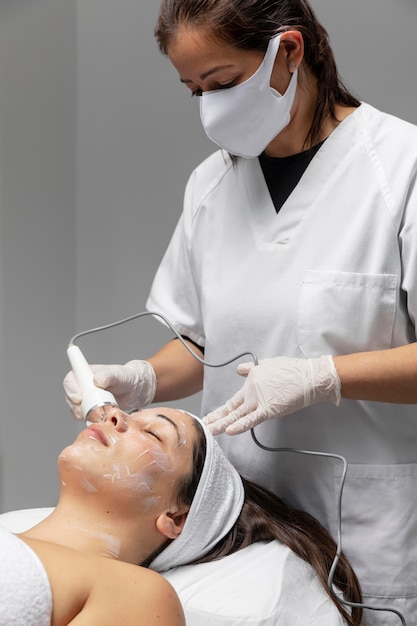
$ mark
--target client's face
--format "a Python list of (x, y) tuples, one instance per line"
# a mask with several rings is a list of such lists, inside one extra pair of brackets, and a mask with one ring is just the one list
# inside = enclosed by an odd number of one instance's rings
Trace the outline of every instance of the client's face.
[(128, 415), (116, 408), (110, 409), (102, 422), (93, 424), (81, 432), (73, 444), (65, 449), (61, 454), (58, 461), (62, 488), (80, 490), (101, 496), (111, 493), (113, 498), (124, 497), (126, 493), (144, 508), (148, 510), (166, 506), (173, 500), (179, 481), (192, 472), (192, 462), (193, 448), (196, 436), (192, 417), (175, 409), (163, 407), (154, 407)]

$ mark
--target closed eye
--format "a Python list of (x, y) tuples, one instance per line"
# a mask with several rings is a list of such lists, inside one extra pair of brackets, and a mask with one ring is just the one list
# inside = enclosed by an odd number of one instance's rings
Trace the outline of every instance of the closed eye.
[(162, 442), (162, 440), (160, 436), (155, 432), (152, 430), (148, 429), (144, 431), (149, 434), (155, 438), (159, 441)]

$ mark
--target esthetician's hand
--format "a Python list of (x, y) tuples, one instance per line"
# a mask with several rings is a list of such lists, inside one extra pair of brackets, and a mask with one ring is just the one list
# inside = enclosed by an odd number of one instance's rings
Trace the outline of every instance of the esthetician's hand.
[[(94, 384), (98, 387), (108, 390), (113, 394), (120, 408), (127, 413), (137, 410), (151, 403), (155, 396), (157, 381), (152, 365), (148, 361), (138, 360), (133, 360), (123, 365), (90, 365), (94, 375)], [(76, 419), (83, 419), (80, 406), (82, 399), (81, 390), (71, 370), (66, 376), (64, 380), (65, 399)]]
[(339, 406), (341, 395), (341, 383), (331, 356), (323, 356), (312, 359), (306, 359), (279, 357), (262, 360), (255, 366), (252, 362), (238, 365), (237, 372), (247, 378), (242, 388), (224, 405), (205, 416), (204, 421), (214, 435), (224, 432), (231, 435), (240, 434), (273, 417), (285, 416), (303, 408), (328, 400)]

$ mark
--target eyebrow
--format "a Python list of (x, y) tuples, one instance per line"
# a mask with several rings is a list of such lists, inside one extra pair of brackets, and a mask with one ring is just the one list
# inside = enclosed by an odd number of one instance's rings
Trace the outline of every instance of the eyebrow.
[(169, 423), (175, 428), (177, 436), (178, 444), (180, 443), (180, 436), (178, 427), (174, 420), (163, 414), (159, 413), (155, 416), (165, 420)]
[[(227, 69), (234, 66), (232, 64), (228, 64), (226, 65), (216, 66), (207, 71), (200, 75), (199, 79), (202, 80), (206, 79), (208, 77), (214, 73), (224, 69)], [(187, 84), (188, 83), (192, 83), (193, 81), (189, 79), (181, 79), (180, 77), (180, 82)]]

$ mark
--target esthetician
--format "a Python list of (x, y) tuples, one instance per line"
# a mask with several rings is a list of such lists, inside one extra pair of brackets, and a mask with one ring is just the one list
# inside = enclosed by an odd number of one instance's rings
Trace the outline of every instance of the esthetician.
[[(416, 332), (417, 304), (417, 128), (356, 99), (340, 81), (327, 34), (306, 0), (163, 0), (155, 34), (161, 51), (167, 54), (182, 83), (196, 98), (205, 132), (221, 148), (193, 171), (185, 192), (184, 211), (154, 281), (146, 308), (164, 314), (205, 360), (215, 365), (249, 349), (258, 356), (259, 364), (232, 364), (224, 368), (204, 368), (174, 339), (148, 360), (96, 368), (96, 383), (111, 390), (124, 410), (185, 397), (203, 388), (202, 413), (231, 462), (242, 473), (315, 516), (335, 535), (336, 487), (340, 480), (339, 464), (322, 459), (262, 451), (252, 439), (250, 429), (256, 426), (257, 439), (270, 446), (293, 447), (337, 453), (346, 457), (349, 468), (343, 496), (343, 537), (345, 550), (357, 572), (367, 601), (399, 608), (410, 626), (417, 624), (417, 355)], [(69, 403), (76, 414), (81, 395), (69, 376), (65, 383)], [(366, 624), (392, 624), (392, 615), (371, 613)]]

